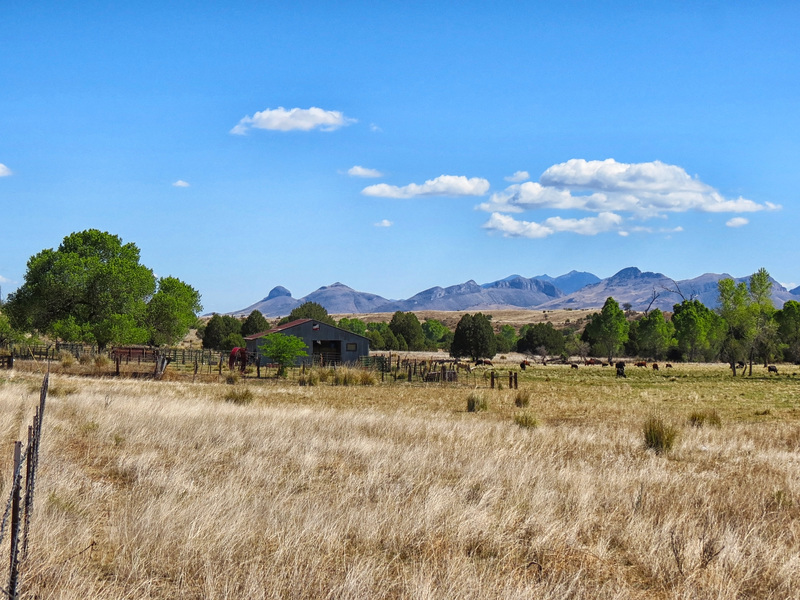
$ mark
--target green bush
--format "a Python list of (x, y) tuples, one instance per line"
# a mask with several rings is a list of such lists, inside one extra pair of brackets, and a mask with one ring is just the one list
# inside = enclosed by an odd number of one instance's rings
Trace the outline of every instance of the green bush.
[(662, 418), (652, 416), (645, 422), (644, 429), (645, 444), (648, 449), (652, 449), (658, 454), (666, 453), (671, 450), (677, 437), (678, 432), (676, 428), (663, 422)]
[(488, 404), (486, 398), (480, 393), (475, 391), (470, 393), (467, 399), (467, 412), (473, 412), (484, 411), (488, 410)]

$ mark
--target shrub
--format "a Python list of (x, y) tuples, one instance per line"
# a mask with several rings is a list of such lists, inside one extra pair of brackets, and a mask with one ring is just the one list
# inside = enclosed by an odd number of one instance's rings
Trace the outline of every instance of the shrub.
[(71, 367), (75, 362), (75, 358), (73, 354), (69, 352), (62, 350), (59, 354), (59, 360), (62, 366), (66, 368)]
[(85, 366), (91, 364), (93, 362), (93, 358), (90, 354), (86, 353), (81, 353), (78, 359), (79, 364), (80, 364)]
[(111, 361), (107, 355), (102, 354), (98, 354), (94, 359), (94, 363), (96, 368), (100, 369), (104, 369), (108, 367)]
[(250, 404), (254, 399), (254, 395), (250, 388), (242, 386), (235, 386), (226, 392), (224, 396), (225, 401), (237, 404)]
[(523, 408), (529, 406), (530, 402), (530, 398), (531, 394), (529, 390), (518, 390), (515, 394), (514, 402), (516, 407)]
[(711, 409), (704, 411), (696, 411), (690, 414), (688, 421), (691, 426), (700, 428), (707, 423), (714, 426), (719, 427), (721, 426), (721, 419), (716, 410)]
[(665, 424), (661, 418), (653, 416), (646, 421), (644, 428), (645, 445), (648, 449), (652, 449), (658, 454), (666, 453), (670, 451), (674, 443), (678, 433), (676, 428), (670, 425)]
[(514, 420), (517, 425), (524, 428), (534, 428), (538, 426), (538, 421), (534, 415), (526, 411), (521, 413), (514, 416)]
[(333, 381), (334, 385), (341, 385), (345, 386), (358, 384), (360, 380), (360, 376), (358, 371), (350, 368), (340, 368), (335, 370)]
[(229, 372), (225, 377), (225, 383), (229, 385), (235, 385), (239, 380), (239, 375), (235, 372)]
[(314, 386), (319, 384), (320, 380), (320, 376), (319, 372), (315, 369), (309, 369), (305, 374), (301, 374), (298, 379), (299, 386)]
[(377, 382), (377, 377), (374, 371), (366, 370), (360, 370), (360, 385), (375, 385)]
[(467, 411), (470, 412), (486, 411), (488, 409), (488, 405), (487, 401), (483, 395), (476, 391), (472, 391), (469, 395), (467, 399)]

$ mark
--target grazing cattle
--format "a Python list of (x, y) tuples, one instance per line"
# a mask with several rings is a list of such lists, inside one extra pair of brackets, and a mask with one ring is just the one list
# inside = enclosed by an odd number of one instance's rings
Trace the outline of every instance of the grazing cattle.
[(609, 363), (603, 362), (601, 364), (602, 367), (605, 367), (609, 366)]
[(665, 368), (673, 368), (673, 365), (669, 363), (668, 362), (665, 366)]
[(742, 361), (737, 361), (737, 366), (740, 368), (745, 368), (746, 364)]
[(625, 363), (621, 361), (622, 362), (617, 362), (615, 366), (616, 368), (616, 376), (619, 377), (626, 378), (625, 369)]
[(774, 365), (769, 365), (768, 368), (768, 373), (775, 373), (777, 376), (778, 372), (777, 367)]
[(238, 362), (240, 372), (245, 372), (247, 364), (247, 352), (246, 348), (234, 347), (230, 353), (229, 362), (229, 369), (232, 371)]
[(571, 369), (576, 369), (576, 370), (580, 367), (576, 364), (571, 364)]
[(527, 367), (531, 365), (530, 361), (526, 360), (524, 360), (520, 362), (520, 366), (521, 370), (526, 370)]
[(596, 359), (592, 358), (584, 360), (584, 364), (587, 366), (601, 364), (599, 363), (601, 362)]
[(652, 365), (652, 369), (655, 371), (658, 371), (659, 369), (659, 365), (657, 363), (653, 363)]
[(643, 368), (647, 366), (647, 365), (646, 361), (645, 361), (634, 362), (634, 366)]

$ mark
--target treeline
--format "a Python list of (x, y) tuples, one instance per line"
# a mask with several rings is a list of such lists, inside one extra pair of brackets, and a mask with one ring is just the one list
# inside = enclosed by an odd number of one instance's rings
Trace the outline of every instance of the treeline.
[[(658, 309), (639, 313), (623, 310), (614, 298), (608, 298), (601, 311), (558, 327), (549, 322), (524, 325), (519, 331), (507, 324), (495, 328), (491, 323), (492, 317), (481, 313), (464, 315), (453, 331), (436, 318), (420, 322), (415, 313), (396, 311), (388, 322), (369, 323), (357, 318), (345, 318), (335, 321), (320, 304), (308, 302), (274, 325), (301, 318), (313, 318), (367, 337), (372, 350), (417, 351), (446, 351), (453, 357), (487, 358), (514, 351), (541, 358), (549, 357), (596, 356), (610, 360), (616, 357), (641, 357), (655, 360), (684, 361), (725, 361), (733, 367), (742, 362), (800, 361), (800, 302), (789, 301), (778, 311), (771, 302), (772, 283), (767, 270), (761, 269), (745, 283), (736, 284), (731, 278), (718, 283), (719, 307), (714, 311), (695, 299), (687, 299), (674, 306), (671, 316)], [(216, 314), (200, 332), (205, 347), (221, 350), (244, 344), (243, 336), (269, 329), (271, 324), (255, 310), (244, 320)]]

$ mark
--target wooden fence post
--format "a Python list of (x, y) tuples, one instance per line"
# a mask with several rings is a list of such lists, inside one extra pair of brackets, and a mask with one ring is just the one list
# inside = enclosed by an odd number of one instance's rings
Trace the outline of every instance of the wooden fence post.
[(495, 387), (495, 372), (493, 371), (491, 371), (490, 380), (490, 385), (491, 389), (494, 389)]
[(10, 571), (7, 597), (13, 600), (17, 599), (16, 589), (18, 578), (18, 554), (20, 521), (19, 517), (20, 499), (21, 477), (19, 472), (21, 459), (21, 441), (15, 441), (12, 476), (12, 497), (11, 518), (10, 522), (11, 530), (10, 561), (9, 567)]

